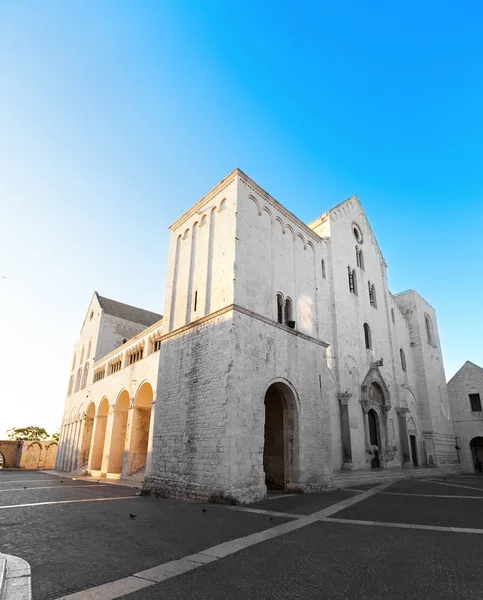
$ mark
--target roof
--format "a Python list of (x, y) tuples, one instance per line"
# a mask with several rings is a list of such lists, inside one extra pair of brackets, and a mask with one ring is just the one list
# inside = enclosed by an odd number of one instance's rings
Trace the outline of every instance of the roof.
[(135, 323), (144, 325), (148, 327), (162, 319), (162, 315), (123, 303), (98, 295), (96, 291), (96, 293), (99, 303), (102, 309), (106, 314)]
[(480, 370), (483, 371), (483, 367), (481, 367), (475, 363), (471, 361), (467, 360), (458, 370), (451, 378), (447, 383), (449, 384), (452, 380), (466, 368), (469, 366), (471, 366), (475, 367)]

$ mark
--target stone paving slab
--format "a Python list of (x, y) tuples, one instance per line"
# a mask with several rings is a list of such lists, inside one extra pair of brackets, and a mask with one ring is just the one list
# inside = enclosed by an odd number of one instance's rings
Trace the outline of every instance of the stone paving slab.
[[(418, 497), (378, 494), (360, 503), (337, 513), (334, 518), (392, 522), (450, 527), (463, 527), (483, 529), (483, 501), (430, 497)], [(391, 487), (384, 491), (393, 491)]]
[[(208, 547), (264, 530), (288, 521), (282, 518), (227, 510), (224, 506), (187, 503), (148, 497), (136, 497), (131, 499), (19, 508), (0, 511), (0, 552), (15, 554), (30, 562), (32, 569), (33, 600), (49, 600), (90, 587), (125, 577), (154, 566), (200, 552)], [(111, 487), (98, 487), (98, 495), (112, 493)], [(138, 518), (130, 519), (129, 513), (136, 514)], [(119, 486), (112, 486), (120, 496)]]
[(162, 598), (173, 600), (224, 600), (228, 598), (250, 600), (406, 600), (440, 600), (445, 597), (454, 600), (481, 600), (483, 585), (483, 536), (471, 536), (462, 534), (404, 529), (385, 529), (319, 522), (272, 540), (257, 545), (164, 582), (126, 596), (124, 600), (158, 600)]
[(343, 489), (319, 493), (309, 494), (296, 494), (292, 496), (269, 499), (249, 505), (249, 509), (260, 509), (281, 512), (308, 515), (343, 500), (357, 495), (357, 492), (349, 491)]
[(439, 495), (465, 495), (470, 496), (479, 495), (483, 496), (483, 484), (474, 483), (470, 480), (466, 481), (453, 480), (448, 478), (444, 482), (441, 478), (434, 482), (418, 480), (412, 482), (402, 481), (396, 483), (392, 485), (389, 491), (394, 492), (398, 492)]

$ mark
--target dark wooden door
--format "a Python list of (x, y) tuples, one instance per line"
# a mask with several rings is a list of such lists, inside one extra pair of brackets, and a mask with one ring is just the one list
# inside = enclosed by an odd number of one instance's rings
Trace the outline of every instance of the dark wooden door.
[(371, 468), (380, 468), (379, 451), (378, 426), (378, 419), (375, 411), (371, 409), (368, 414), (369, 426), (370, 442), (373, 447), (377, 445), (377, 448), (373, 448), (374, 455), (371, 461)]
[(411, 450), (413, 466), (418, 466), (417, 448), (416, 441), (416, 436), (410, 434), (410, 438)]

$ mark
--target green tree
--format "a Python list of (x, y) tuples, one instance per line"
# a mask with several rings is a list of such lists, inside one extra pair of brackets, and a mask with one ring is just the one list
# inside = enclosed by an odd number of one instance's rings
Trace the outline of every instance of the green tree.
[(34, 426), (30, 426), (22, 428), (14, 428), (7, 430), (7, 435), (9, 439), (14, 440), (39, 441), (48, 439), (49, 435), (45, 429), (40, 427)]
[(60, 435), (60, 430), (59, 428), (51, 435), (51, 439), (57, 442), (59, 441)]

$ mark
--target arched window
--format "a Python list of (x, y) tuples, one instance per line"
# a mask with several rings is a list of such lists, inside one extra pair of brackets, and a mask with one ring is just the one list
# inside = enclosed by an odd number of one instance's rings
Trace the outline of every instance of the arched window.
[(364, 258), (362, 249), (360, 250), (359, 251), (359, 267), (363, 270), (365, 269), (364, 262)]
[(290, 298), (285, 299), (285, 310), (284, 319), (285, 325), (290, 326), (291, 326), (290, 323), (293, 323), (293, 311), (292, 302)]
[(376, 293), (374, 284), (371, 284), (369, 280), (368, 282), (368, 286), (369, 294), (370, 305), (376, 308), (377, 308)]
[(87, 360), (90, 356), (92, 343), (92, 340), (90, 340), (88, 346), (88, 348), (86, 358)]
[(84, 356), (84, 346), (83, 346), (81, 351), (80, 364), (82, 364)]
[(349, 266), (348, 267), (348, 276), (349, 288), (350, 292), (356, 295), (357, 295), (357, 288), (356, 271)]
[(73, 358), (73, 360), (71, 370), (74, 370), (76, 362), (76, 353), (74, 353)]
[(82, 369), (80, 367), (77, 372), (76, 380), (75, 385), (74, 391), (76, 392), (79, 391), (81, 380)]
[(392, 322), (395, 323), (395, 316), (394, 309), (391, 308), (391, 314)]
[(280, 294), (277, 294), (277, 319), (278, 323), (283, 324), (283, 305), (284, 303), (282, 294), (278, 293)]
[(434, 338), (434, 333), (432, 321), (428, 314), (425, 314), (425, 322), (427, 338), (428, 343), (432, 345), (435, 345)]
[(406, 363), (405, 354), (402, 348), (400, 350), (400, 355), (401, 367), (403, 371), (405, 371), (407, 370)]
[(356, 264), (359, 268), (360, 266), (360, 255), (358, 246), (355, 246), (356, 262)]
[(85, 388), (87, 384), (87, 380), (89, 367), (89, 363), (87, 362), (84, 367), (84, 369), (82, 379), (81, 388)]
[(67, 396), (70, 396), (72, 393), (73, 385), (74, 381), (74, 377), (72, 374), (70, 377), (68, 388)]
[(326, 268), (325, 261), (323, 258), (321, 261), (321, 266), (322, 278), (325, 279), (326, 279)]
[(372, 348), (372, 344), (371, 333), (369, 325), (365, 322), (363, 328), (364, 332), (365, 348), (371, 350)]

